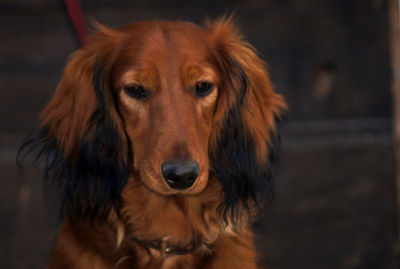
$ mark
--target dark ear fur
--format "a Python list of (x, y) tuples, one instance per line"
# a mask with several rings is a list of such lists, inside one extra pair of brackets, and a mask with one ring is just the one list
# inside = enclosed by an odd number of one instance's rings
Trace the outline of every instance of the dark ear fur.
[[(44, 177), (47, 188), (56, 192), (62, 203), (62, 213), (78, 219), (93, 218), (107, 218), (112, 207), (118, 212), (120, 205), (120, 194), (129, 176), (129, 169), (126, 137), (116, 110), (108, 78), (110, 74), (105, 69), (105, 58), (95, 60), (97, 49), (89, 46), (75, 53), (66, 68), (62, 79), (53, 98), (44, 111), (42, 117), (42, 123), (38, 131), (24, 142), (18, 153), (18, 160), (20, 164), (27, 155), (34, 155), (34, 162), (41, 161), (44, 166)], [(98, 33), (93, 39), (99, 38), (104, 41), (105, 33)]]
[(220, 206), (221, 213), (225, 221), (237, 225), (243, 220), (243, 213), (249, 213), (245, 216), (250, 216), (254, 208), (258, 206), (260, 201), (270, 200), (273, 196), (273, 168), (276, 158), (277, 149), (280, 143), (276, 125), (276, 121), (280, 118), (280, 111), (286, 107), (281, 96), (274, 93), (263, 63), (255, 53), (252, 47), (237, 34), (230, 19), (224, 19), (209, 26), (216, 43), (215, 48), (219, 65), (226, 82), (219, 98), (228, 99), (222, 106), (219, 100), (218, 109), (224, 109), (223, 113), (219, 112), (222, 117), (217, 122), (216, 134), (210, 150), (210, 159), (216, 175), (223, 188), (224, 194), (224, 200)]
[(217, 144), (211, 151), (210, 157), (215, 172), (224, 190), (224, 200), (220, 207), (221, 212), (225, 221), (229, 219), (234, 224), (240, 221), (243, 210), (250, 211), (252, 206), (257, 205), (259, 201), (265, 201), (272, 200), (274, 195), (273, 190), (273, 168), (276, 163), (280, 146), (280, 140), (278, 132), (264, 142), (268, 147), (268, 157), (261, 162), (257, 159), (257, 146), (244, 122), (242, 110), (248, 105), (245, 100), (248, 89), (247, 77), (240, 66), (237, 63), (235, 68), (231, 69), (226, 73), (229, 76), (228, 81), (240, 81), (239, 88), (236, 88), (232, 82), (231, 89), (235, 92), (236, 98), (236, 102), (228, 109), (222, 123), (217, 140)]

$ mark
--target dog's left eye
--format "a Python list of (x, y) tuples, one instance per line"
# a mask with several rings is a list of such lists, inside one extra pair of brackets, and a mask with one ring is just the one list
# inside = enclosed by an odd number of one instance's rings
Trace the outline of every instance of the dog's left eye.
[(196, 83), (196, 94), (198, 97), (202, 97), (208, 95), (213, 90), (214, 86), (214, 85), (208, 82), (202, 81), (200, 81)]
[(144, 87), (138, 84), (134, 84), (132, 85), (126, 86), (125, 85), (124, 90), (129, 96), (139, 100), (145, 101), (147, 98), (149, 94), (148, 91), (145, 90)]

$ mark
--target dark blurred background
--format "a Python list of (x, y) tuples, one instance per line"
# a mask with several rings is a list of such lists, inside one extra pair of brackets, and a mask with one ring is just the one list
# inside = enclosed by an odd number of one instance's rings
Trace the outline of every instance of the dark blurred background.
[[(253, 44), (268, 63), (271, 77), (277, 91), (285, 95), (290, 108), (282, 127), (282, 157), (276, 181), (276, 197), (274, 202), (264, 210), (255, 225), (256, 239), (261, 255), (261, 262), (273, 269), (302, 268), (396, 268), (396, 215), (395, 162), (392, 139), (391, 114), (391, 72), (389, 42), (388, 0), (231, 0), (81, 0), (82, 8), (87, 19), (91, 17), (106, 25), (116, 27), (135, 21), (154, 19), (188, 20), (201, 24), (208, 18), (214, 18), (235, 11), (235, 19), (245, 37)], [(58, 212), (52, 202), (44, 198), (40, 171), (31, 170), (22, 175), (15, 166), (15, 153), (22, 140), (36, 126), (39, 113), (51, 96), (59, 80), (68, 55), (80, 47), (62, 1), (42, 0), (0, 0), (0, 268), (44, 268), (59, 225)]]

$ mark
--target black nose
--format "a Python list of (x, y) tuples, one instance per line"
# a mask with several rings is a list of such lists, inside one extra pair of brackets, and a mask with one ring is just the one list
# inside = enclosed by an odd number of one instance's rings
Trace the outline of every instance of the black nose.
[(177, 161), (170, 161), (163, 163), (161, 168), (162, 170), (162, 174), (165, 180), (169, 186), (175, 189), (182, 189), (180, 190), (186, 189), (193, 185), (199, 174), (199, 164), (192, 160), (181, 160)]

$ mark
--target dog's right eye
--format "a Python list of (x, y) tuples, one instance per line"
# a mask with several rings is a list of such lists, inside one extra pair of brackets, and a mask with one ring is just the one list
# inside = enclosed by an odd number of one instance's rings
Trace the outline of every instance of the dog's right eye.
[(209, 94), (214, 89), (214, 85), (208, 82), (202, 81), (200, 81), (196, 83), (196, 95), (199, 97), (203, 97)]
[(134, 84), (132, 85), (126, 86), (124, 87), (124, 91), (131, 97), (140, 100), (145, 101), (147, 98), (149, 94), (148, 91), (145, 90), (144, 87), (138, 84)]

